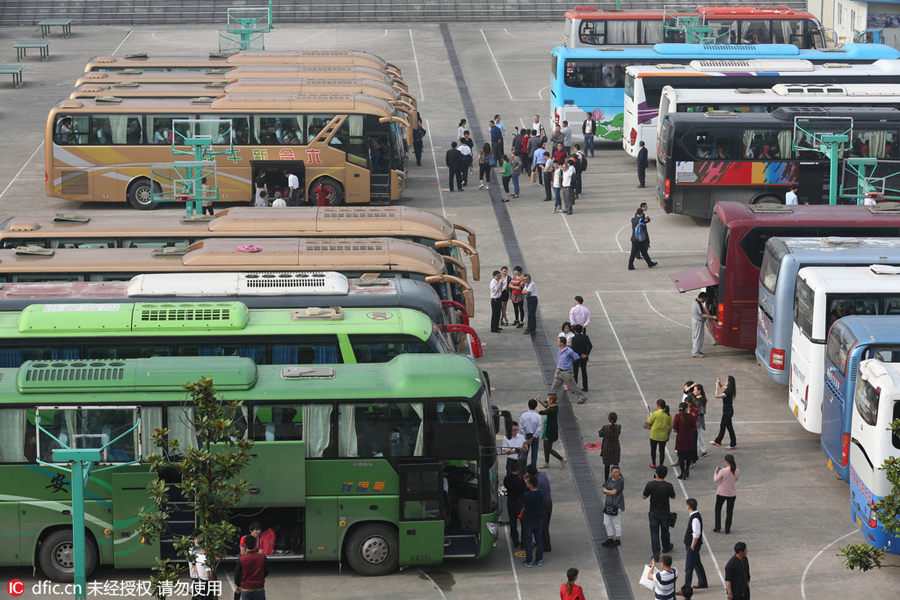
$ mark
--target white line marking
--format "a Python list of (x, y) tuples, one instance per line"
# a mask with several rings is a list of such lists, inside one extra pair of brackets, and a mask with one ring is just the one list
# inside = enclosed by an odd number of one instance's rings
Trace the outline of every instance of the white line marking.
[(2, 198), (23, 171), (29, 164), (34, 157), (44, 146), (44, 142), (41, 142), (37, 148), (13, 178), (2, 192), (0, 192), (0, 198)]
[(126, 35), (117, 47), (112, 53), (111, 56), (115, 56), (118, 51), (122, 46), (131, 34), (133, 32), (133, 28), (129, 29), (128, 33)]
[(805, 583), (808, 572), (812, 565), (824, 551), (833, 545), (847, 537), (859, 531), (855, 529), (854, 530), (836, 539), (822, 549), (813, 557), (804, 570), (801, 579), (800, 587), (801, 589), (801, 598), (805, 600), (806, 599), (805, 588)]
[(446, 597), (442, 589), (438, 585), (426, 572), (419, 568), (418, 571), (427, 579), (432, 583), (439, 593), (441, 598), (446, 600)]
[[(646, 408), (649, 408), (646, 398), (615, 329), (612, 322), (609, 314), (605, 307), (599, 292), (595, 292), (604, 314), (636, 387)], [(707, 537), (704, 532), (704, 545), (711, 558), (722, 585), (725, 589), (725, 583), (723, 574), (712, 550)], [(678, 480), (678, 484), (685, 498), (690, 497), (685, 488), (682, 480)], [(668, 449), (666, 451), (666, 458), (671, 464), (672, 458)]]
[(614, 237), (620, 252), (625, 252), (621, 244), (618, 239), (619, 234), (625, 229), (631, 225), (627, 224), (622, 226), (616, 233)]
[(550, 86), (547, 86), (539, 90), (538, 94), (540, 99), (544, 99), (542, 94), (544, 90), (546, 90), (550, 88)]
[(496, 58), (489, 44), (483, 29), (480, 30), (489, 52), (494, 62), (503, 83), (511, 100), (515, 100), (512, 95), (503, 75)]
[(416, 71), (420, 89), (420, 95), (417, 101), (424, 101), (424, 90), (423, 92), (421, 73), (419, 69), (419, 63), (418, 65), (417, 55), (414, 44), (412, 31), (413, 30), (409, 29), (409, 33), (413, 56), (415, 64)]
[(236, 589), (234, 584), (232, 578), (226, 577), (225, 576), (226, 582), (227, 580), (232, 590), (233, 595), (235, 592), (236, 594)]
[(438, 170), (438, 165), (434, 149), (433, 138), (432, 138), (430, 125), (428, 119), (426, 119), (425, 123), (427, 127), (429, 142), (433, 159), (438, 191), (441, 203), (442, 211), (442, 215), (446, 217), (446, 212), (444, 204), (443, 192), (441, 187), (440, 176)]
[(326, 31), (324, 30), (320, 30), (298, 42), (296, 42), (297, 45), (301, 44), (318, 35)]
[[(666, 250), (654, 249), (654, 255), (669, 254), (705, 254), (705, 252), (701, 251), (673, 250)], [(599, 250), (595, 251), (581, 251), (582, 254), (600, 254), (615, 253), (619, 254), (624, 253), (628, 253), (631, 251), (619, 250)]]
[(678, 322), (662, 314), (654, 308), (647, 295), (644, 291), (643, 295), (649, 307), (657, 314), (663, 318), (671, 322), (686, 328), (691, 328), (691, 326)]
[(799, 422), (795, 419), (796, 420), (788, 420), (766, 421), (733, 421), (734, 423), (745, 424), (795, 424)]
[(582, 253), (582, 252), (569, 225), (565, 214), (563, 214), (563, 219), (567, 229), (578, 253)]
[[(518, 600), (522, 600), (521, 591), (516, 569), (515, 564), (515, 559), (510, 539), (507, 528), (504, 528), (505, 537), (506, 539), (509, 553), (511, 566), (512, 571), (516, 588), (516, 591)], [(516, 518), (511, 516), (510, 516), (510, 518)]]

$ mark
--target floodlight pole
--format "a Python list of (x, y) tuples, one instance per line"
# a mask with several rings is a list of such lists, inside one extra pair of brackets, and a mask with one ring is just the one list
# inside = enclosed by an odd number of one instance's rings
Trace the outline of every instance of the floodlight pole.
[(835, 135), (822, 135), (821, 140), (822, 144), (819, 147), (819, 151), (826, 155), (829, 160), (829, 205), (837, 205), (838, 189), (838, 170), (839, 148), (841, 144), (849, 142), (849, 135), (837, 134)]

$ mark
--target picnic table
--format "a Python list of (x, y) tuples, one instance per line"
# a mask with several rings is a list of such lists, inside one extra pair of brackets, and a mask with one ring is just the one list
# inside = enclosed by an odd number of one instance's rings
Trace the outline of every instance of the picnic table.
[(62, 27), (64, 38), (68, 38), (71, 32), (71, 24), (74, 19), (68, 18), (54, 18), (52, 19), (44, 19), (38, 24), (41, 28), (42, 38), (44, 38), (50, 34), (50, 28), (54, 26), (58, 26)]
[(22, 85), (22, 72), (24, 68), (24, 65), (15, 64), (17, 65), (0, 65), (0, 74), (10, 74), (13, 76), (13, 80), (14, 88), (17, 88)]
[(14, 46), (17, 53), (17, 62), (20, 62), (26, 54), (27, 49), (32, 48), (38, 48), (40, 52), (40, 60), (43, 62), (49, 55), (49, 40), (19, 40)]

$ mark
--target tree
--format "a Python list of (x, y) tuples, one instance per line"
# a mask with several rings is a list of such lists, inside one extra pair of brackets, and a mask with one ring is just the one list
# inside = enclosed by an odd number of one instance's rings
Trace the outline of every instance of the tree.
[[(884, 461), (880, 468), (886, 473), (887, 480), (892, 484), (891, 493), (874, 503), (874, 507), (877, 512), (878, 519), (884, 529), (895, 536), (900, 535), (900, 456), (894, 456)], [(881, 568), (883, 558), (885, 553), (883, 548), (876, 548), (867, 544), (848, 545), (839, 549), (839, 555), (844, 557), (846, 566), (851, 570), (858, 569), (865, 572), (875, 568)], [(900, 436), (900, 419), (895, 419), (891, 425), (891, 429), (895, 437)]]
[[(155, 507), (147, 512), (141, 507), (139, 532), (143, 543), (150, 543), (163, 534), (170, 533), (168, 520), (174, 510), (170, 495), (175, 492), (194, 508), (195, 522), (200, 531), (198, 547), (189, 536), (180, 536), (173, 539), (175, 551), (186, 560), (198, 549), (204, 550), (214, 578), (217, 566), (237, 535), (237, 528), (229, 522), (230, 510), (238, 505), (249, 484), (238, 476), (252, 459), (249, 452), (254, 442), (245, 439), (235, 424), (241, 418), (242, 402), (226, 400), (217, 393), (212, 379), (205, 376), (196, 382), (184, 384), (189, 396), (182, 405), (183, 422), (196, 434), (196, 445), (183, 443), (168, 437), (169, 429), (157, 429), (151, 437), (157, 450), (147, 457), (152, 472), (174, 471), (178, 476), (178, 483), (168, 483), (160, 477), (147, 484), (148, 495)], [(156, 575), (150, 579), (158, 597), (162, 597), (159, 587), (167, 581), (170, 585), (179, 579), (186, 568), (157, 557), (153, 569)]]

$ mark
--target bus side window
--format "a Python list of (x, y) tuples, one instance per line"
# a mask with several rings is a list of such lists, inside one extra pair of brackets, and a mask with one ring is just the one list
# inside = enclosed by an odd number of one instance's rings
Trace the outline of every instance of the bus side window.
[(379, 458), (424, 456), (423, 403), (391, 403), (387, 404), (356, 405), (344, 404), (339, 405), (339, 456), (344, 457)]
[(36, 427), (32, 421), (34, 411), (30, 410), (31, 416), (30, 420), (25, 408), (6, 408), (0, 410), (0, 463), (14, 463), (35, 462), (37, 457), (36, 438)]
[(261, 442), (270, 441), (303, 440), (303, 412), (301, 406), (293, 406), (273, 405), (271, 406), (255, 406), (254, 411), (255, 415), (254, 419), (253, 434), (254, 439)]

